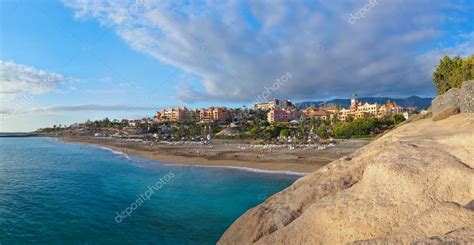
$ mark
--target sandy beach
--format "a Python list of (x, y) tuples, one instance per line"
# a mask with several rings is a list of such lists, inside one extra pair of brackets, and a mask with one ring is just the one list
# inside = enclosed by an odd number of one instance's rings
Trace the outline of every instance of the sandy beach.
[(119, 139), (94, 137), (75, 137), (70, 136), (58, 138), (66, 142), (71, 142), (111, 148), (115, 151), (122, 152), (132, 156), (136, 156), (155, 161), (164, 163), (215, 166), (239, 167), (276, 171), (286, 171), (302, 173), (310, 173), (331, 162), (353, 152), (371, 141), (365, 139), (349, 140), (338, 140), (336, 144), (329, 146), (300, 146), (293, 149), (287, 146), (252, 145), (247, 142), (229, 141), (214, 141), (212, 146), (200, 144), (195, 142), (179, 143), (175, 142), (171, 143), (166, 142), (150, 144), (146, 144), (140, 141), (127, 141)]

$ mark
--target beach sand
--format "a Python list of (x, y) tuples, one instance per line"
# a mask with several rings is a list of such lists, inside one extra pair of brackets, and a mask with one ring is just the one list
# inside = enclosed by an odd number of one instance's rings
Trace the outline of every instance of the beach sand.
[(125, 153), (129, 155), (164, 163), (212, 166), (221, 166), (251, 168), (263, 170), (278, 171), (286, 171), (302, 173), (310, 173), (331, 162), (355, 151), (371, 141), (365, 139), (349, 140), (338, 140), (338, 143), (334, 146), (323, 149), (311, 148), (298, 148), (291, 150), (286, 146), (281, 148), (273, 149), (264, 149), (256, 147), (252, 147), (249, 143), (222, 140), (213, 142), (213, 146), (189, 143), (181, 144), (156, 143), (152, 145), (141, 142), (127, 141), (118, 139), (108, 138), (76, 136), (60, 137), (58, 138), (66, 142), (71, 142), (111, 148), (112, 150)]

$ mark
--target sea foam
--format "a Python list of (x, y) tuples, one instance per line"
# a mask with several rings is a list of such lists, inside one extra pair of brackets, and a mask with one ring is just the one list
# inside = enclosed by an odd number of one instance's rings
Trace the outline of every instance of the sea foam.
[(109, 151), (116, 155), (119, 155), (130, 161), (133, 160), (130, 157), (130, 156), (123, 152), (117, 151), (114, 150), (108, 147), (101, 146), (97, 146), (91, 145), (90, 146), (98, 148)]
[(266, 170), (254, 168), (246, 167), (231, 166), (217, 165), (209, 165), (189, 164), (164, 164), (162, 165), (175, 166), (193, 167), (206, 168), (221, 168), (238, 170), (257, 173), (269, 174), (288, 175), (301, 176), (305, 176), (309, 174), (310, 173), (298, 172), (291, 171), (275, 170)]

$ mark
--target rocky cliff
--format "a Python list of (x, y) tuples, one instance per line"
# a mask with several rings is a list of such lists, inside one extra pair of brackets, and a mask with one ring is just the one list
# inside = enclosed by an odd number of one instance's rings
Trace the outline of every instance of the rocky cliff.
[(315, 172), (296, 181), (293, 185), (271, 197), (262, 204), (246, 212), (224, 233), (218, 244), (331, 244), (354, 243), (373, 244), (386, 243), (432, 243), (447, 242), (474, 243), (474, 113), (461, 113), (442, 120), (423, 119), (403, 125), (350, 155), (335, 161)]

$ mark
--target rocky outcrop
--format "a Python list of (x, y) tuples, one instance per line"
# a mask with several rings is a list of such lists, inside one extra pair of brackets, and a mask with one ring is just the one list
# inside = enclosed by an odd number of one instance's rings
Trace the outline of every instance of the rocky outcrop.
[[(474, 235), (474, 212), (472, 208), (474, 200), (474, 123), (471, 119), (473, 114), (461, 113), (436, 122), (426, 119), (406, 124), (397, 128), (354, 153), (331, 163), (313, 173), (298, 180), (293, 185), (271, 197), (262, 204), (248, 211), (232, 224), (219, 240), (219, 244), (340, 244), (348, 243), (365, 244), (383, 244), (442, 241), (470, 241)], [(444, 101), (456, 101), (451, 96)]]
[(460, 107), (459, 98), (459, 89), (455, 88), (449, 90), (445, 93), (437, 96), (437, 97), (433, 99), (431, 107), (431, 111), (433, 114), (433, 116), (435, 116), (439, 113), (447, 109), (452, 108), (458, 108)]
[(216, 136), (235, 136), (241, 134), (241, 132), (239, 128), (237, 127), (229, 127), (227, 128), (226, 128), (216, 134)]
[(461, 88), (453, 88), (443, 94), (437, 96), (432, 102), (431, 111), (433, 116), (433, 120), (438, 120), (443, 119), (450, 115), (455, 114), (456, 110), (462, 113), (474, 113), (474, 80), (470, 80), (462, 83)]
[(463, 113), (474, 113), (474, 80), (469, 80), (471, 81), (464, 81), (462, 85), (460, 90), (459, 91), (459, 103), (460, 111)]

